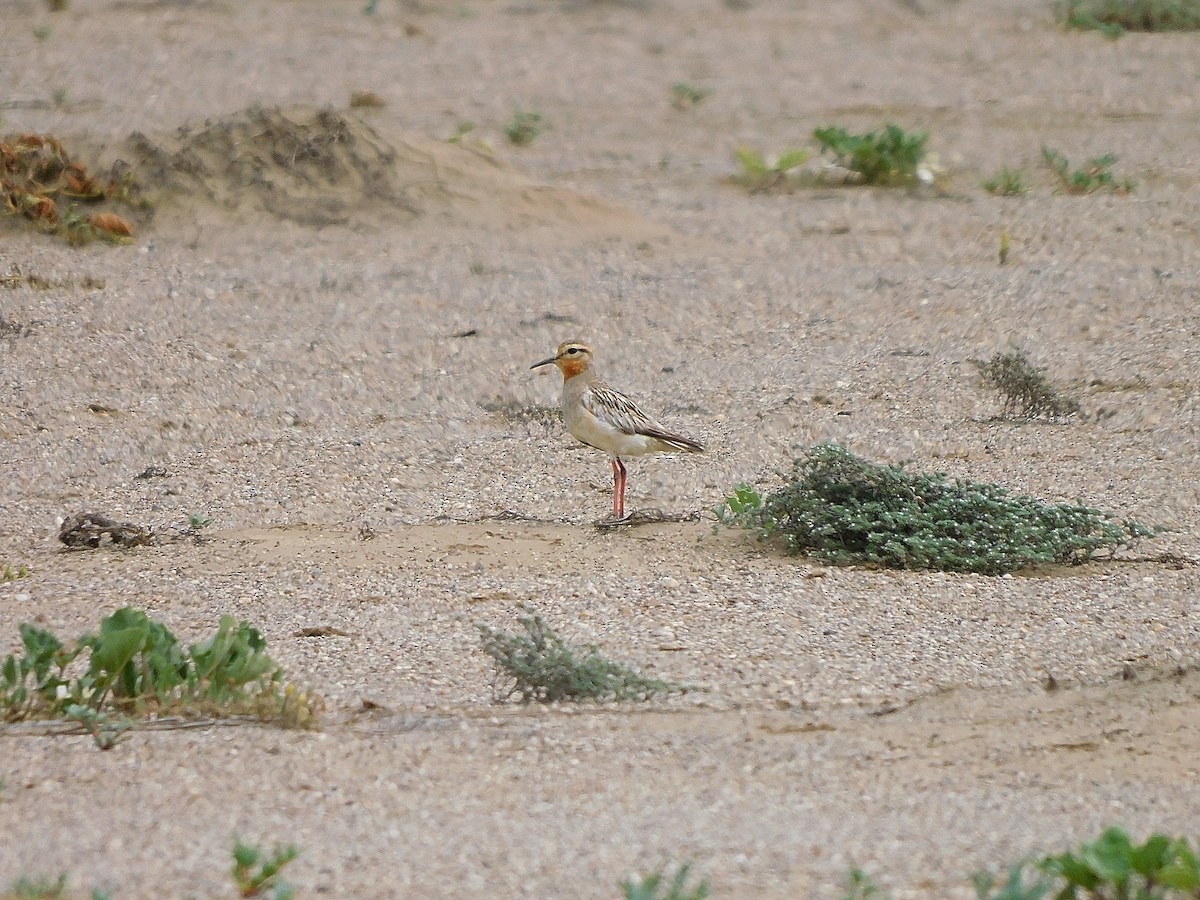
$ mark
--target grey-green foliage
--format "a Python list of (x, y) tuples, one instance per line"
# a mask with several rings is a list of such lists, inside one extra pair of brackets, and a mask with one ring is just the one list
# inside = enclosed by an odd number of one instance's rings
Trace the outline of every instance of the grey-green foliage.
[(571, 647), (529, 606), (521, 606), (526, 614), (517, 618), (524, 633), (510, 633), (481, 623), (477, 624), (482, 648), (493, 660), (495, 668), (495, 693), (498, 701), (519, 695), (523, 702), (544, 702), (590, 700), (603, 701), (646, 700), (656, 696), (687, 691), (689, 687), (643, 676), (633, 669), (604, 657), (595, 645)]
[(756, 530), (763, 538), (780, 537), (792, 553), (807, 552), (837, 564), (864, 563), (893, 568), (1000, 574), (1044, 563), (1082, 564), (1100, 550), (1112, 551), (1157, 533), (1151, 528), (1078, 503), (1050, 505), (1030, 497), (1012, 494), (999, 485), (948, 479), (940, 473), (912, 473), (902, 465), (877, 465), (855, 455), (843, 446), (826, 442), (810, 448), (795, 461), (793, 481), (764, 498), (753, 488), (742, 484), (717, 512), (721, 521)]
[(1116, 38), (1128, 31), (1159, 32), (1168, 31), (1191, 31), (1200, 29), (1200, 0), (1062, 0), (1057, 4), (1059, 20), (1070, 27), (1098, 30), (1110, 37)]
[(1034, 366), (1024, 351), (1020, 349), (996, 354), (987, 362), (976, 360), (971, 361), (978, 369), (984, 384), (1000, 393), (1004, 401), (1004, 415), (1010, 417), (1060, 419), (1068, 418), (1079, 413), (1082, 408), (1077, 400), (1062, 393), (1045, 375), (1045, 369)]
[(697, 883), (689, 885), (691, 870), (691, 862), (686, 862), (679, 866), (674, 876), (668, 880), (666, 873), (662, 868), (650, 874), (623, 880), (620, 885), (626, 900), (705, 900), (710, 894), (710, 883), (708, 879), (702, 879)]

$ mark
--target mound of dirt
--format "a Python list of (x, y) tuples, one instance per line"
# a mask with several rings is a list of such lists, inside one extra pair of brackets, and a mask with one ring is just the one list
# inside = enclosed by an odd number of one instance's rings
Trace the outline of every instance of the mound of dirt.
[(671, 232), (601, 198), (539, 184), (484, 150), (410, 135), (393, 144), (367, 123), (332, 109), (289, 110), (252, 108), (234, 115), (206, 121), (202, 127), (181, 127), (174, 135), (156, 140), (138, 132), (129, 137), (127, 152), (142, 183), (167, 194), (181, 212), (201, 204), (244, 216), (256, 212), (309, 227), (411, 224), (420, 228), (432, 225), (520, 232), (533, 229), (567, 239), (592, 240), (612, 238), (641, 241), (663, 238)]

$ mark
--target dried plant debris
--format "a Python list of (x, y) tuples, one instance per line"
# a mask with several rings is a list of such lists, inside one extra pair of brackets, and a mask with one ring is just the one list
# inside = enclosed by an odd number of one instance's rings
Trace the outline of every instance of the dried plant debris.
[(32, 133), (0, 139), (0, 189), (4, 202), (3, 210), (9, 217), (27, 220), (44, 232), (60, 236), (73, 245), (81, 245), (99, 239), (114, 243), (127, 243), (133, 238), (134, 230), (127, 218), (110, 211), (83, 212), (80, 207), (92, 207), (108, 202), (135, 208), (144, 203), (138, 183), (124, 164), (116, 163), (107, 174), (93, 175), (84, 164), (72, 159), (58, 139), (50, 135)]
[(105, 545), (126, 548), (149, 544), (154, 536), (149, 528), (132, 523), (123, 523), (102, 514), (86, 512), (69, 516), (61, 525), (58, 536), (59, 540), (70, 549), (95, 549)]
[(139, 132), (129, 136), (129, 151), (142, 177), (167, 190), (204, 197), (228, 209), (255, 207), (286, 220), (317, 227), (348, 223), (363, 204), (373, 201), (416, 214), (404, 197), (404, 185), (396, 170), (396, 150), (369, 125), (330, 109), (285, 112), (279, 109), (252, 108), (227, 117), (207, 120), (201, 127), (182, 127), (170, 138), (158, 142)]
[(1062, 393), (1047, 377), (1044, 369), (1034, 366), (1024, 351), (1019, 349), (1003, 353), (996, 353), (989, 361), (971, 360), (978, 370), (984, 384), (998, 392), (1004, 400), (1003, 417), (1010, 418), (1064, 420), (1081, 413), (1081, 406), (1076, 399)]
[(0, 287), (11, 290), (25, 287), (40, 290), (80, 288), (86, 290), (103, 290), (106, 285), (104, 280), (88, 274), (78, 279), (68, 278), (51, 278), (35, 272), (26, 272), (18, 265), (13, 265), (7, 273), (0, 276)]
[(34, 326), (33, 323), (26, 323), (9, 320), (2, 314), (0, 314), (0, 337), (13, 337), (15, 338), (26, 337), (33, 333)]
[(497, 398), (480, 404), (481, 408), (485, 411), (499, 416), (507, 421), (518, 424), (536, 424), (551, 427), (561, 425), (561, 413), (558, 408), (535, 404), (524, 404), (514, 399), (507, 399)]

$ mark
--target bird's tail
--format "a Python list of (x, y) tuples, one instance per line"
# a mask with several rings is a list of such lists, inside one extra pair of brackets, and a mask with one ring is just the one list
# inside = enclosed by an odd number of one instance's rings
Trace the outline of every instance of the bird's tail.
[(638, 432), (650, 437), (654, 438), (675, 449), (688, 452), (703, 452), (704, 447), (701, 443), (686, 437), (659, 429), (653, 428)]

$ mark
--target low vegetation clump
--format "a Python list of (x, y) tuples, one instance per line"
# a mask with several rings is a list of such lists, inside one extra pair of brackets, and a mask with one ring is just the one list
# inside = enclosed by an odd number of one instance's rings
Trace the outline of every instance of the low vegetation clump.
[[(296, 892), (280, 875), (282, 870), (299, 856), (299, 851), (294, 845), (278, 846), (269, 855), (256, 845), (246, 843), (235, 838), (231, 875), (239, 897), (261, 897), (270, 900), (291, 900)], [(68, 897), (69, 879), (66, 874), (61, 874), (53, 881), (44, 876), (31, 877), (23, 876), (12, 882), (6, 891), (0, 888), (0, 900), (57, 900)], [(111, 895), (95, 887), (88, 896), (93, 900), (107, 900)]]
[(633, 877), (623, 880), (620, 884), (625, 900), (705, 900), (710, 894), (710, 883), (707, 878), (693, 884), (689, 884), (691, 873), (691, 862), (686, 862), (679, 866), (674, 876), (668, 879), (666, 872), (660, 869), (648, 875)]
[(467, 121), (463, 121), (456, 124), (454, 133), (446, 139), (448, 143), (457, 144), (462, 144), (467, 135), (474, 131), (475, 127), (474, 123)]
[(0, 193), (3, 197), (3, 213), (27, 220), (44, 232), (60, 236), (73, 245), (82, 245), (97, 239), (122, 244), (133, 239), (133, 228), (125, 218), (110, 211), (82, 212), (80, 206), (96, 206), (106, 201), (119, 202), (130, 206), (145, 205), (139, 198), (139, 188), (131, 174), (116, 167), (109, 176), (93, 176), (82, 163), (72, 160), (58, 139), (49, 135), (26, 134), (0, 139)]
[(278, 846), (269, 854), (256, 845), (245, 843), (236, 838), (233, 852), (234, 862), (231, 873), (241, 897), (263, 897), (272, 900), (290, 900), (295, 896), (294, 888), (279, 876), (282, 870), (299, 856), (300, 850), (294, 845)]
[(757, 150), (749, 147), (742, 147), (735, 150), (734, 154), (742, 170), (731, 178), (733, 182), (747, 188), (752, 194), (782, 189), (789, 189), (794, 186), (794, 171), (804, 164), (812, 156), (808, 150), (802, 149), (784, 151), (776, 159), (769, 159)]
[(1118, 179), (1111, 171), (1118, 158), (1111, 154), (1090, 159), (1083, 167), (1072, 169), (1068, 158), (1058, 151), (1044, 146), (1042, 152), (1043, 159), (1060, 183), (1064, 191), (1070, 194), (1090, 194), (1102, 189), (1108, 189), (1121, 193), (1133, 193), (1137, 184), (1131, 179)]
[(494, 693), (499, 702), (518, 695), (523, 702), (648, 700), (656, 696), (685, 692), (689, 687), (643, 676), (635, 670), (604, 657), (595, 645), (571, 647), (531, 608), (522, 606), (526, 614), (517, 618), (524, 633), (511, 633), (477, 623), (483, 651), (493, 659), (495, 670)]
[(670, 89), (671, 104), (676, 110), (686, 111), (699, 105), (713, 93), (710, 89), (698, 87), (686, 82), (675, 82)]
[(855, 865), (849, 871), (846, 877), (845, 891), (842, 896), (842, 900), (884, 900), (886, 893), (871, 876)]
[(0, 584), (29, 577), (29, 570), (26, 564), (18, 564), (15, 566), (10, 563), (5, 563), (0, 569)]
[(284, 681), (284, 671), (267, 655), (265, 638), (251, 624), (224, 615), (214, 636), (185, 648), (170, 630), (141, 611), (126, 607), (101, 620), (99, 632), (84, 635), (68, 646), (50, 631), (28, 622), (20, 627), (23, 652), (8, 655), (0, 665), (0, 720), (13, 721), (34, 718), (68, 717), (82, 722), (103, 749), (116, 743), (124, 729), (117, 716), (158, 714), (231, 716), (248, 715), (286, 726), (312, 725), (321, 705), (320, 698)]
[(1019, 196), (1027, 192), (1024, 172), (1019, 169), (1011, 169), (1007, 166), (1003, 166), (999, 172), (982, 182), (982, 186), (988, 193), (998, 196)]
[(1078, 850), (1045, 857), (1027, 872), (1028, 862), (1011, 865), (1003, 878), (982, 870), (974, 874), (972, 880), (979, 900), (1030, 900), (1084, 898), (1091, 900), (1194, 900), (1200, 896), (1200, 860), (1187, 838), (1155, 834), (1139, 845), (1121, 827), (1110, 827), (1096, 840), (1082, 845)]
[(1067, 26), (1087, 30), (1098, 30), (1111, 37), (1119, 37), (1127, 31), (1156, 32), (1200, 30), (1200, 0), (1065, 0), (1057, 5), (1059, 20)]
[(1003, 416), (1031, 419), (1065, 419), (1080, 413), (1081, 407), (1077, 400), (1064, 394), (1046, 377), (1044, 368), (1035, 367), (1022, 349), (996, 354), (989, 361), (971, 360), (979, 371), (984, 384), (998, 392), (1004, 400)]
[(513, 144), (517, 146), (526, 146), (532, 143), (542, 133), (543, 118), (540, 113), (527, 111), (518, 108), (514, 113), (513, 119), (503, 129), (506, 138)]
[(752, 487), (740, 484), (717, 512), (720, 521), (757, 531), (761, 538), (783, 538), (790, 553), (809, 553), (836, 564), (861, 563), (901, 569), (922, 569), (997, 575), (1045, 563), (1080, 564), (1102, 549), (1113, 552), (1157, 531), (1081, 504), (1049, 505), (1030, 497), (1011, 494), (1000, 485), (948, 479), (940, 473), (911, 473), (902, 465), (878, 465), (858, 457), (841, 445), (826, 443), (813, 446), (795, 461), (794, 480), (765, 498)]
[(911, 184), (918, 180), (920, 166), (925, 157), (929, 131), (907, 133), (896, 124), (887, 124), (882, 130), (863, 134), (851, 134), (844, 128), (832, 126), (815, 130), (813, 136), (819, 142), (822, 152), (830, 152), (838, 165), (859, 175), (864, 184), (882, 186)]

